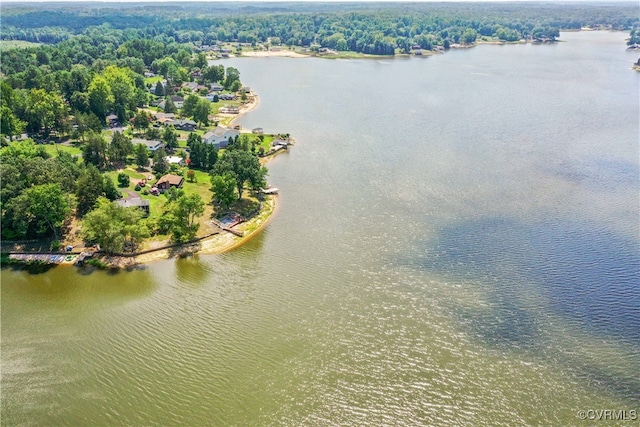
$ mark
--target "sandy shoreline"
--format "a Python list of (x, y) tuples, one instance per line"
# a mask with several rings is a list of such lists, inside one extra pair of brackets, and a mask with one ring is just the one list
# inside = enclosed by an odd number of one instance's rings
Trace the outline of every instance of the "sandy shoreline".
[[(276, 195), (265, 197), (262, 209), (257, 215), (233, 228), (246, 232), (241, 238), (229, 232), (224, 231), (194, 243), (189, 243), (165, 249), (159, 249), (155, 251), (129, 257), (105, 255), (97, 257), (100, 261), (112, 268), (130, 268), (137, 265), (170, 258), (190, 256), (196, 254), (217, 254), (227, 252), (243, 245), (262, 231), (268, 224), (276, 209)], [(253, 102), (241, 106), (239, 114), (235, 115), (229, 123), (230, 126), (244, 114), (255, 109), (259, 106), (259, 97), (253, 93)]]
[(276, 209), (275, 195), (265, 198), (262, 211), (258, 215), (239, 225), (235, 228), (246, 232), (242, 238), (225, 231), (197, 242), (182, 245), (166, 249), (162, 249), (140, 255), (130, 257), (103, 255), (97, 257), (100, 261), (112, 268), (130, 268), (140, 264), (161, 260), (191, 256), (197, 254), (218, 254), (230, 251), (239, 247), (245, 244), (262, 231), (269, 223)]
[(305, 58), (311, 56), (288, 50), (282, 50), (280, 51), (243, 51), (240, 57), (280, 57), (301, 58)]

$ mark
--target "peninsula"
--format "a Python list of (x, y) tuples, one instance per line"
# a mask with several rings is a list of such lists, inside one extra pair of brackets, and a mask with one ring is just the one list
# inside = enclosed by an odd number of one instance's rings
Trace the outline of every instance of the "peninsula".
[[(220, 65), (209, 66), (201, 53), (193, 53), (185, 76), (171, 74), (174, 57), (164, 57), (137, 73), (133, 68), (110, 65), (100, 72), (74, 67), (69, 73), (84, 77), (86, 93), (73, 91), (74, 100), (85, 95), (88, 101), (86, 108), (70, 108), (63, 96), (40, 89), (16, 89), (2, 81), (3, 114), (11, 120), (16, 130), (8, 133), (0, 152), (2, 161), (3, 227), (2, 251), (7, 262), (92, 263), (102, 266), (125, 266), (157, 259), (197, 252), (218, 253), (237, 247), (263, 228), (274, 211), (277, 189), (268, 188), (266, 163), (272, 156), (288, 149), (293, 141), (288, 134), (265, 134), (261, 128), (243, 129), (236, 119), (259, 105), (259, 98), (249, 87), (243, 86), (237, 69)], [(51, 105), (60, 107), (50, 121), (46, 116), (33, 115), (34, 105), (42, 97)], [(22, 117), (19, 102), (24, 95), (28, 112)]]
[(66, 262), (75, 252), (117, 254), (133, 262), (187, 252), (227, 250), (262, 228), (275, 208), (275, 190), (267, 186), (265, 162), (273, 155), (287, 150), (293, 141), (288, 133), (265, 134), (261, 128), (244, 129), (234, 120), (260, 102), (252, 89), (241, 82), (239, 70), (223, 63), (230, 56), (268, 56), (345, 58), (426, 56), (485, 43), (553, 43), (562, 30), (629, 30), (628, 46), (640, 44), (640, 20), (631, 4), (482, 3), (356, 4), (297, 3), (248, 5), (241, 3), (165, 3), (148, 8), (136, 3), (81, 3), (71, 9), (57, 3), (32, 5), (15, 3), (2, 4), (2, 27), (0, 164), (3, 253), (38, 249)]

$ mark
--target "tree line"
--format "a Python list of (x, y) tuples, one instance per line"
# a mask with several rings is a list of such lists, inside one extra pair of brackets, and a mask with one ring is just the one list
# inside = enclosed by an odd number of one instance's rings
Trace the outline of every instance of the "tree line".
[(505, 41), (541, 37), (554, 38), (560, 29), (578, 29), (584, 26), (603, 27), (619, 30), (631, 30), (640, 26), (636, 8), (629, 4), (564, 4), (542, 3), (519, 4), (491, 3), (435, 3), (368, 5), (343, 4), (339, 5), (298, 5), (286, 4), (274, 12), (274, 6), (267, 4), (242, 8), (230, 5), (184, 4), (168, 4), (153, 8), (132, 7), (119, 10), (111, 8), (98, 9), (88, 5), (68, 11), (23, 8), (9, 9), (3, 18), (3, 38), (46, 42), (72, 39), (72, 35), (89, 35), (98, 29), (107, 43), (136, 38), (161, 40), (165, 43), (208, 45), (218, 42), (264, 43), (269, 42), (290, 46), (308, 46), (314, 43), (334, 49), (393, 56), (396, 51), (405, 51), (415, 43), (424, 47), (460, 43), (473, 43), (477, 36), (495, 37)]

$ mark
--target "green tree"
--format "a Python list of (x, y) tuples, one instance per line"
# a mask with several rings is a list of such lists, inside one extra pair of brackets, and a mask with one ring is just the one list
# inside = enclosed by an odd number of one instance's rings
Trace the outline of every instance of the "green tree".
[(471, 44), (475, 42), (477, 37), (477, 31), (471, 28), (466, 28), (468, 29), (465, 29), (462, 35), (462, 41), (466, 44)]
[(86, 164), (91, 164), (101, 169), (102, 169), (107, 165), (107, 154), (108, 144), (101, 134), (90, 132), (83, 149), (83, 158)]
[(90, 112), (88, 113), (83, 113), (79, 111), (74, 111), (73, 124), (75, 125), (75, 129), (73, 133), (73, 138), (80, 139), (84, 142), (86, 142), (86, 133), (93, 132), (97, 133), (101, 132), (103, 124), (97, 117), (96, 115)]
[(203, 167), (207, 170), (211, 170), (213, 168), (217, 161), (218, 157), (218, 151), (213, 144), (204, 144), (204, 148), (206, 155), (206, 162)]
[(115, 113), (121, 122), (125, 122), (130, 116), (130, 112), (135, 110), (137, 102), (134, 82), (131, 76), (133, 72), (127, 68), (121, 68), (111, 65), (106, 68), (103, 73), (105, 79), (109, 85), (111, 93), (113, 97), (113, 108)]
[(113, 107), (114, 97), (108, 82), (102, 75), (96, 75), (89, 84), (88, 91), (89, 104), (92, 111), (96, 116), (103, 120), (112, 107)]
[(103, 192), (106, 198), (113, 201), (121, 197), (120, 193), (117, 189), (113, 181), (110, 177), (105, 175), (103, 178), (104, 181), (103, 186)]
[(197, 105), (200, 98), (198, 96), (194, 95), (188, 95), (184, 101), (182, 109), (182, 114), (187, 117), (192, 117), (196, 108)]
[(41, 237), (52, 234), (57, 238), (59, 229), (69, 214), (70, 210), (68, 199), (60, 187), (57, 183), (36, 185), (25, 190), (17, 197), (11, 200), (7, 209), (12, 212), (13, 223), (8, 225), (13, 228), (17, 235), (25, 237), (28, 236)]
[(77, 204), (76, 212), (78, 217), (81, 217), (93, 209), (95, 204), (99, 197), (103, 195), (104, 191), (104, 185), (102, 177), (98, 169), (90, 163), (85, 170), (80, 175), (77, 182), (76, 194)]
[(145, 138), (148, 140), (160, 140), (162, 137), (161, 130), (155, 127), (149, 127), (145, 133)]
[(211, 190), (214, 195), (214, 201), (217, 201), (221, 205), (223, 209), (227, 209), (236, 198), (236, 192), (237, 182), (233, 174), (227, 172), (222, 175), (216, 175), (211, 177), (212, 185)]
[(123, 252), (128, 244), (130, 249), (134, 249), (143, 239), (149, 235), (149, 231), (145, 223), (142, 219), (144, 213), (139, 209), (134, 207), (130, 208), (125, 208), (113, 203), (105, 198), (98, 198), (95, 209), (87, 214), (82, 222), (82, 234), (85, 240), (98, 243), (102, 249), (108, 253), (119, 253)]
[(61, 96), (57, 94), (48, 92), (42, 89), (34, 89), (27, 92), (26, 105), (26, 116), (28, 129), (32, 132), (43, 132), (44, 136), (48, 136), (51, 130), (63, 130), (63, 121), (68, 117), (68, 110)]
[(130, 176), (123, 172), (120, 172), (117, 177), (118, 183), (119, 186), (125, 188), (123, 187), (128, 187), (130, 184)]
[(140, 110), (134, 117), (132, 123), (134, 128), (137, 129), (145, 131), (149, 126), (151, 122), (151, 118), (149, 114), (145, 111), (144, 110)]
[(225, 76), (225, 70), (223, 65), (214, 65), (210, 66), (203, 71), (203, 76), (206, 81), (214, 83), (219, 82), (223, 80)]
[(169, 113), (175, 113), (177, 112), (177, 108), (172, 100), (170, 96), (167, 96), (165, 100), (164, 112)]
[(153, 157), (153, 170), (156, 174), (160, 175), (164, 175), (169, 169), (169, 165), (165, 158), (167, 154), (165, 150), (161, 148), (155, 151)]
[(22, 133), (26, 125), (26, 123), (18, 119), (13, 113), (7, 106), (3, 105), (0, 109), (0, 134), (8, 136), (10, 141), (13, 141), (13, 136)]
[(193, 66), (204, 70), (207, 66), (207, 61), (206, 54), (203, 52), (199, 52), (195, 60)]
[(36, 145), (32, 139), (24, 139), (26, 140), (17, 141), (12, 143), (7, 146), (0, 149), (0, 158), (2, 163), (22, 161), (26, 158), (30, 158), (39, 157), (45, 159), (50, 157), (42, 145)]
[(240, 82), (240, 74), (238, 70), (236, 68), (232, 67), (227, 67), (226, 72), (226, 77), (224, 81), (224, 85), (225, 89), (229, 90), (233, 87), (232, 86), (236, 81)]
[(155, 90), (155, 95), (159, 97), (161, 97), (165, 95), (165, 92), (164, 87), (161, 81), (159, 81), (156, 83)]
[(178, 146), (177, 134), (172, 126), (166, 126), (163, 131), (162, 139), (165, 145), (165, 147), (169, 152), (173, 152)]
[(179, 242), (186, 242), (194, 239), (199, 228), (198, 217), (203, 216), (205, 203), (198, 194), (185, 194), (181, 191), (175, 191), (176, 197), (168, 201), (164, 208), (163, 219), (171, 234), (172, 241)]
[(245, 183), (248, 183), (252, 189), (257, 190), (265, 185), (265, 178), (267, 174), (267, 169), (261, 166), (259, 160), (256, 156), (249, 152), (241, 150), (234, 150), (230, 151), (226, 151), (224, 155), (218, 159), (213, 169), (212, 175), (223, 175), (230, 172), (236, 180), (236, 184), (238, 193), (238, 199), (242, 198), (243, 191)]
[(148, 166), (149, 164), (149, 153), (147, 147), (143, 144), (137, 144), (135, 148), (136, 164), (139, 168), (144, 168)]
[(210, 103), (205, 99), (199, 99), (196, 105), (192, 115), (194, 120), (204, 125), (204, 126), (208, 126), (209, 122), (208, 118), (210, 111)]
[(134, 150), (133, 145), (131, 139), (120, 132), (114, 132), (112, 138), (111, 142), (108, 149), (109, 158), (112, 163), (126, 163), (127, 159), (129, 155), (133, 154)]

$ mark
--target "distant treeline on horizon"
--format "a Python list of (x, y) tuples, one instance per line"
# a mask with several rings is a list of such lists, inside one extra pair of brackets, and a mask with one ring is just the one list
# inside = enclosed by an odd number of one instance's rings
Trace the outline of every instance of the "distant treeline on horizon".
[(630, 2), (594, 3), (483, 3), (391, 3), (237, 2), (160, 2), (103, 3), (93, 2), (63, 2), (59, 3), (3, 3), (1, 40), (19, 40), (37, 43), (54, 44), (79, 35), (91, 35), (96, 27), (103, 31), (108, 30), (117, 45), (135, 38), (154, 39), (165, 42), (189, 43), (195, 46), (221, 42), (262, 43), (269, 42), (273, 45), (304, 46), (315, 44), (336, 50), (388, 55), (393, 55), (397, 50), (406, 51), (413, 45), (419, 45), (424, 49), (451, 43), (473, 43), (479, 36), (492, 37), (506, 41), (514, 41), (524, 38), (555, 37), (560, 29), (579, 29), (583, 27), (629, 30), (640, 28), (636, 4)]

